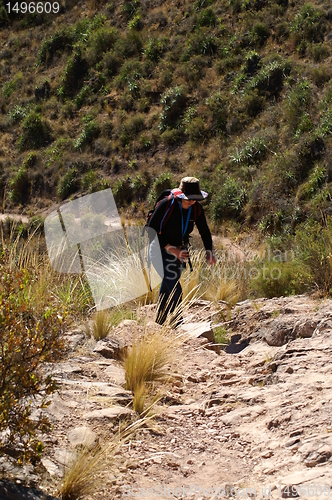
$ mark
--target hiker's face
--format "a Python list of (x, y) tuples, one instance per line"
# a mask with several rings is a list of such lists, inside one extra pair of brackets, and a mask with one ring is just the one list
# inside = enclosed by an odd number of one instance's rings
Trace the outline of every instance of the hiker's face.
[(182, 200), (182, 206), (184, 209), (188, 209), (191, 206), (195, 204), (196, 200)]

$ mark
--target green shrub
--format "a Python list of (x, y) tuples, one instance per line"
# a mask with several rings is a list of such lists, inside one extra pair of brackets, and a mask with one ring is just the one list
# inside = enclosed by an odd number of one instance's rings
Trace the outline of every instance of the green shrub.
[(128, 23), (128, 30), (138, 30), (138, 31), (142, 29), (144, 25), (141, 14), (139, 13), (137, 13)]
[(4, 96), (7, 100), (16, 89), (16, 83), (14, 79), (13, 79), (8, 81), (3, 85), (2, 90), (2, 92)]
[(126, 15), (127, 19), (131, 19), (135, 14), (140, 7), (140, 0), (125, 0), (122, 5), (122, 13)]
[(261, 10), (265, 5), (266, 7), (266, 0), (242, 0), (241, 10), (253, 10), (257, 11)]
[(120, 140), (122, 145), (124, 146), (134, 139), (144, 128), (144, 115), (137, 114), (128, 118), (123, 124), (121, 128)]
[(244, 94), (242, 99), (243, 105), (243, 109), (249, 117), (255, 118), (264, 108), (264, 98), (258, 94), (257, 90), (253, 91), (251, 91)]
[(200, 14), (198, 18), (197, 25), (200, 26), (205, 26), (210, 27), (210, 26), (214, 27), (216, 24), (217, 20), (216, 15), (213, 9), (211, 8), (205, 8)]
[(130, 30), (123, 36), (118, 39), (114, 46), (114, 51), (117, 55), (125, 60), (131, 57), (140, 55), (142, 51), (143, 46), (141, 37), (140, 37), (139, 33), (134, 30)]
[(179, 129), (172, 129), (166, 128), (160, 137), (162, 142), (166, 145), (169, 146), (173, 146), (179, 143), (183, 138), (183, 130)]
[(320, 137), (324, 137), (332, 134), (332, 108), (330, 107), (331, 108), (326, 108), (323, 112), (321, 116), (319, 125), (317, 131), (317, 136)]
[(321, 62), (327, 58), (329, 56), (330, 52), (329, 48), (328, 48), (327, 44), (321, 43), (313, 44), (315, 43), (308, 45), (308, 54), (312, 57), (315, 62)]
[(89, 47), (88, 56), (90, 63), (94, 64), (102, 59), (104, 53), (108, 51), (113, 47), (119, 36), (117, 30), (112, 27), (105, 27), (103, 26), (91, 33), (91, 35), (89, 38)]
[(167, 172), (164, 172), (161, 174), (156, 178), (148, 195), (148, 202), (150, 206), (154, 206), (155, 203), (157, 199), (163, 191), (167, 189), (171, 189), (174, 187), (174, 183), (173, 178), (171, 173)]
[(202, 118), (200, 117), (194, 117), (186, 126), (185, 133), (188, 135), (189, 139), (195, 142), (198, 142), (203, 141), (206, 136), (207, 132), (205, 128), (205, 124)]
[(150, 179), (148, 175), (143, 175), (139, 173), (132, 180), (131, 187), (134, 195), (138, 200), (142, 200), (146, 197), (148, 190), (150, 186)]
[(176, 86), (167, 90), (161, 97), (161, 103), (163, 110), (160, 116), (160, 122), (159, 126), (160, 130), (164, 131), (168, 127), (173, 127), (180, 119), (184, 110), (186, 103), (187, 98), (184, 89), (178, 86)]
[(144, 54), (146, 58), (154, 62), (156, 62), (160, 59), (167, 48), (167, 40), (164, 36), (164, 38), (151, 38), (148, 42), (147, 46), (144, 50)]
[(264, 45), (264, 44), (269, 36), (270, 35), (269, 30), (263, 23), (258, 23), (253, 26), (253, 27), (250, 32), (250, 40), (253, 45), (257, 45), (260, 46)]
[(10, 191), (9, 195), (11, 202), (23, 204), (27, 202), (30, 195), (31, 182), (29, 176), (27, 169), (22, 166), (17, 172), (12, 179), (10, 183)]
[(328, 217), (324, 226), (315, 221), (310, 220), (302, 225), (296, 230), (295, 241), (298, 257), (303, 266), (309, 270), (311, 278), (311, 285), (316, 287), (324, 293), (332, 294), (332, 217)]
[(107, 76), (112, 77), (116, 75), (121, 67), (122, 60), (120, 56), (117, 54), (115, 50), (111, 50), (105, 54), (101, 63), (101, 67), (106, 71)]
[(264, 261), (262, 262), (252, 261), (248, 274), (250, 279), (250, 287), (256, 296), (269, 298), (293, 295), (303, 293), (308, 290), (308, 284), (310, 280), (308, 273), (299, 261), (293, 260), (284, 262), (274, 261)]
[(247, 90), (253, 90), (257, 89), (259, 94), (268, 97), (272, 97), (277, 98), (282, 90), (285, 76), (289, 75), (290, 71), (290, 65), (288, 62), (274, 61), (263, 66), (259, 71), (249, 82), (247, 86)]
[(67, 51), (71, 48), (75, 38), (74, 33), (67, 28), (59, 30), (55, 33), (49, 38), (46, 39), (42, 44), (38, 54), (37, 65), (50, 63), (55, 55), (62, 52)]
[(324, 34), (326, 30), (326, 22), (324, 19), (323, 12), (309, 4), (305, 4), (301, 9), (298, 15), (296, 15), (294, 20), (291, 24), (291, 32), (295, 38), (296, 44), (298, 45), (302, 42), (322, 42), (324, 38)]
[(112, 189), (115, 201), (121, 205), (126, 204), (131, 202), (133, 197), (133, 190), (132, 181), (130, 177), (131, 176), (126, 176), (126, 177), (122, 179), (118, 179), (113, 186)]
[(226, 180), (219, 188), (217, 192), (213, 195), (210, 206), (210, 213), (212, 220), (219, 221), (226, 217), (235, 218), (241, 214), (241, 211), (245, 204), (247, 199), (247, 195), (246, 188), (242, 185), (234, 178), (230, 176)]
[(290, 126), (293, 132), (295, 132), (303, 116), (303, 113), (308, 110), (311, 102), (311, 96), (312, 92), (309, 80), (302, 80), (292, 89), (290, 91), (285, 102), (285, 113), (287, 120), (287, 122)]
[(236, 149), (234, 153), (230, 155), (230, 159), (231, 163), (241, 165), (245, 165), (256, 164), (262, 161), (266, 157), (267, 151), (267, 146), (266, 141), (262, 138), (258, 137), (254, 137), (245, 142), (242, 149)]
[(49, 123), (43, 120), (39, 114), (35, 112), (30, 112), (22, 122), (22, 126), (23, 132), (19, 140), (19, 148), (22, 150), (28, 149), (39, 148), (44, 146), (52, 142), (51, 129)]
[(304, 183), (299, 187), (296, 198), (298, 200), (302, 200), (311, 199), (317, 191), (327, 180), (327, 171), (326, 166), (316, 165), (309, 177), (307, 182)]
[(60, 179), (57, 190), (58, 197), (62, 200), (66, 198), (77, 191), (80, 186), (77, 169), (73, 167), (66, 172), (64, 176)]
[(82, 132), (78, 138), (75, 143), (75, 149), (82, 149), (84, 146), (89, 145), (100, 135), (100, 126), (93, 120), (92, 120), (87, 123), (86, 123)]
[(72, 96), (77, 90), (82, 85), (83, 79), (86, 75), (88, 70), (88, 65), (86, 59), (82, 57), (80, 49), (77, 49), (69, 59), (65, 70), (64, 74), (61, 79), (62, 83), (60, 89), (59, 87), (58, 93), (61, 97), (68, 96)]
[(227, 116), (227, 110), (226, 101), (221, 92), (216, 92), (206, 99), (206, 104), (212, 117), (210, 128), (211, 132), (217, 134), (226, 132)]
[(15, 105), (13, 109), (9, 111), (8, 115), (10, 120), (13, 124), (18, 123), (20, 123), (26, 116), (26, 109), (18, 105)]

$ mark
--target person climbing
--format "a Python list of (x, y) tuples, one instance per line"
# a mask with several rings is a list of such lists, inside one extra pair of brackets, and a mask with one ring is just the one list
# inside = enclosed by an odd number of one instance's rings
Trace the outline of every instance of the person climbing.
[[(182, 303), (182, 288), (179, 281), (183, 270), (189, 260), (188, 246), (190, 234), (193, 230), (195, 223), (203, 242), (206, 252), (206, 260), (211, 265), (215, 264), (215, 258), (212, 251), (212, 239), (210, 230), (207, 223), (203, 208), (199, 201), (204, 199), (209, 195), (205, 192), (200, 190), (199, 180), (194, 177), (186, 177), (181, 180), (179, 188), (172, 190), (170, 197), (161, 200), (156, 206), (148, 225), (156, 231), (161, 251), (157, 247), (158, 243), (154, 238), (149, 249), (150, 258), (157, 272), (162, 278), (157, 305), (156, 322), (160, 324), (165, 323), (167, 316), (177, 310), (172, 321), (173, 326), (178, 327), (183, 320), (178, 306)], [(162, 265), (155, 265), (161, 252)]]

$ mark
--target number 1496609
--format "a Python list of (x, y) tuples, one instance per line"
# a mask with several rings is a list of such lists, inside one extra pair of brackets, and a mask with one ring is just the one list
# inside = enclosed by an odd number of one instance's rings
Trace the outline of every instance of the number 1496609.
[(27, 14), (32, 14), (36, 13), (40, 14), (44, 13), (49, 14), (53, 13), (55, 14), (59, 13), (60, 7), (59, 2), (28, 2), (30, 3), (24, 2), (8, 2), (6, 5), (8, 13)]

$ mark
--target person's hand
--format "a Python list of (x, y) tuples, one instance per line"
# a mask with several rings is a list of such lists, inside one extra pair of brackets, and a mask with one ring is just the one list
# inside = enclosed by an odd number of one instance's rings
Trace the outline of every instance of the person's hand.
[(206, 253), (206, 258), (207, 262), (211, 265), (214, 265), (216, 262), (215, 256), (214, 256), (212, 251), (211, 250), (207, 250)]
[(167, 251), (168, 252), (175, 256), (182, 263), (187, 260), (188, 260), (189, 256), (188, 251), (186, 250), (182, 250), (182, 249), (171, 245), (167, 245), (165, 248)]

